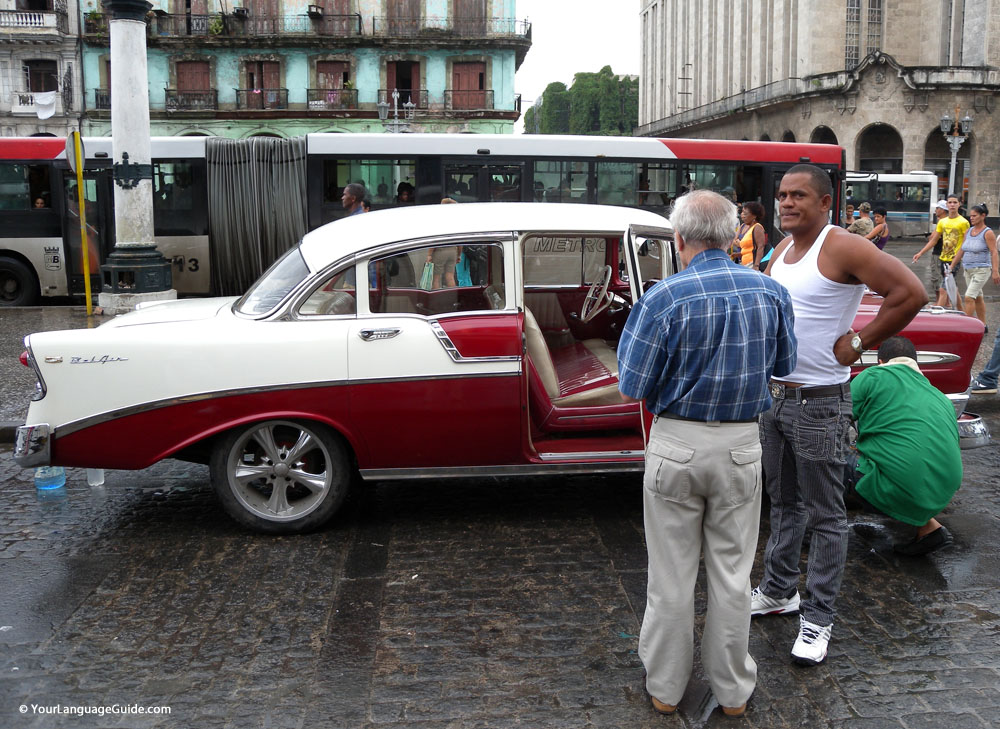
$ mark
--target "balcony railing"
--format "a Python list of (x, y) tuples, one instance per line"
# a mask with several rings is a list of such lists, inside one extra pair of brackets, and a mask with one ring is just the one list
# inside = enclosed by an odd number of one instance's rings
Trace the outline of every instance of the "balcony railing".
[(195, 91), (172, 89), (165, 89), (165, 104), (167, 111), (196, 111), (215, 110), (217, 106), (217, 89)]
[(358, 105), (358, 89), (307, 89), (308, 109), (314, 111), (356, 109)]
[(316, 16), (312, 14), (274, 16), (257, 16), (247, 13), (236, 15), (215, 14), (205, 15), (167, 14), (158, 15), (150, 22), (148, 34), (152, 37), (183, 37), (188, 36), (225, 37), (251, 37), (293, 35), (356, 36), (362, 35), (361, 14)]
[[(398, 104), (401, 109), (404, 103), (412, 102), (417, 109), (424, 109), (428, 108), (428, 90), (424, 89), (398, 89)], [(392, 89), (378, 89), (378, 103), (385, 103), (392, 104)]]
[(445, 90), (445, 108), (449, 110), (494, 110), (494, 90)]
[[(37, 114), (36, 102), (35, 95), (42, 92), (16, 91), (12, 94), (11, 113), (17, 115), (25, 114), (29, 115), (33, 115)], [(63, 101), (61, 93), (57, 93), (55, 97), (55, 103), (54, 114), (58, 116), (63, 115)]]
[(275, 88), (273, 89), (235, 89), (237, 102), (237, 110), (282, 110), (288, 108), (288, 90), (284, 88)]
[(506, 37), (530, 39), (530, 23), (510, 18), (403, 17), (390, 17), (372, 17), (372, 34), (381, 37), (448, 36), (462, 38)]
[(109, 89), (103, 89), (97, 88), (95, 91), (95, 108), (99, 110), (111, 110), (111, 93)]
[(0, 10), (0, 28), (11, 31), (24, 31), (35, 33), (47, 31), (68, 33), (68, 24), (66, 12), (64, 10), (47, 11)]

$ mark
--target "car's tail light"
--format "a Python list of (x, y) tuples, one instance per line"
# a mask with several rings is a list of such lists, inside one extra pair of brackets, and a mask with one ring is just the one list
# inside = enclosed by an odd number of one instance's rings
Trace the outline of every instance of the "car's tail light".
[(43, 379), (31, 350), (30, 339), (30, 335), (24, 339), (24, 343), (27, 349), (20, 355), (20, 360), (23, 365), (32, 369), (36, 377), (35, 390), (31, 398), (34, 402), (40, 400), (46, 395), (46, 388)]

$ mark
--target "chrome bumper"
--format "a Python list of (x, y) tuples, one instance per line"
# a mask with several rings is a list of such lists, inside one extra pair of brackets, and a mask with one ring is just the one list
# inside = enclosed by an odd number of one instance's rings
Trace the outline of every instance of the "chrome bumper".
[(964, 450), (983, 446), (989, 444), (991, 439), (991, 435), (987, 426), (983, 419), (979, 415), (972, 413), (964, 412), (958, 420), (958, 428), (960, 439), (960, 448)]
[(21, 426), (17, 428), (14, 452), (14, 461), (23, 468), (32, 468), (49, 464), (51, 455), (50, 425), (40, 424)]
[(967, 390), (961, 393), (954, 393), (946, 394), (946, 397), (950, 400), (954, 407), (956, 412), (956, 417), (960, 417), (965, 410), (969, 401), (971, 394), (971, 386)]

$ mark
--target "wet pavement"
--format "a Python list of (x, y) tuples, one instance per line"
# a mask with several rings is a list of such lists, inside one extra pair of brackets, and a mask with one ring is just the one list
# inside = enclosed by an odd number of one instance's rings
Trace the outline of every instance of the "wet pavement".
[[(1000, 449), (996, 444), (963, 453), (964, 484), (941, 519), (955, 534), (955, 546), (926, 558), (897, 558), (890, 545), (909, 534), (886, 518), (850, 511), (851, 542), (829, 658), (818, 668), (797, 667), (787, 657), (798, 627), (794, 615), (754, 620), (749, 647), (759, 666), (758, 686), (744, 719), (728, 719), (719, 712), (698, 666), (677, 716), (656, 716), (644, 691), (636, 640), (645, 604), (646, 559), (642, 531), (641, 479), (637, 476), (364, 484), (319, 534), (276, 538), (247, 533), (228, 519), (213, 498), (205, 467), (169, 461), (140, 472), (109, 471), (105, 487), (89, 488), (83, 471), (71, 469), (65, 492), (40, 500), (29, 473), (12, 464), (9, 444), (0, 448), (0, 727), (233, 727), (428, 727), (822, 727), (859, 729), (992, 727), (1000, 724)], [(86, 316), (69, 309), (0, 310), (0, 420), (20, 418), (34, 379), (15, 361), (24, 327), (86, 326)], [(170, 714), (44, 715), (31, 707), (170, 707)], [(1000, 397), (977, 396), (972, 407), (1000, 434)], [(769, 532), (764, 518), (754, 577), (760, 576), (760, 552)], [(1000, 326), (1000, 304), (989, 304), (991, 324)], [(695, 602), (704, 610), (703, 580)]]

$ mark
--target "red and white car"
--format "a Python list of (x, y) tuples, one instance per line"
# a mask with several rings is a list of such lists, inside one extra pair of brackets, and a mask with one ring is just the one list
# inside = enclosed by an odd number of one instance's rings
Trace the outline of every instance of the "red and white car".
[[(275, 263), (244, 297), (152, 303), (94, 329), (39, 333), (26, 337), (25, 363), (35, 369), (39, 383), (24, 426), (19, 429), (15, 458), (24, 468), (45, 464), (97, 468), (140, 469), (170, 457), (210, 464), (213, 486), (227, 512), (240, 523), (268, 533), (293, 533), (318, 527), (338, 509), (356, 472), (365, 479), (428, 478), (642, 470), (645, 423), (638, 405), (623, 403), (618, 395), (615, 347), (631, 306), (645, 286), (676, 271), (677, 261), (666, 220), (651, 212), (607, 206), (511, 203), (415, 207), (353, 216), (317, 229)], [(954, 398), (960, 413), (967, 398), (971, 364), (983, 332), (981, 323), (957, 313), (927, 314), (911, 326), (928, 376)], [(420, 286), (427, 259), (438, 260), (437, 281)], [(449, 258), (459, 262), (454, 280), (446, 269)]]

